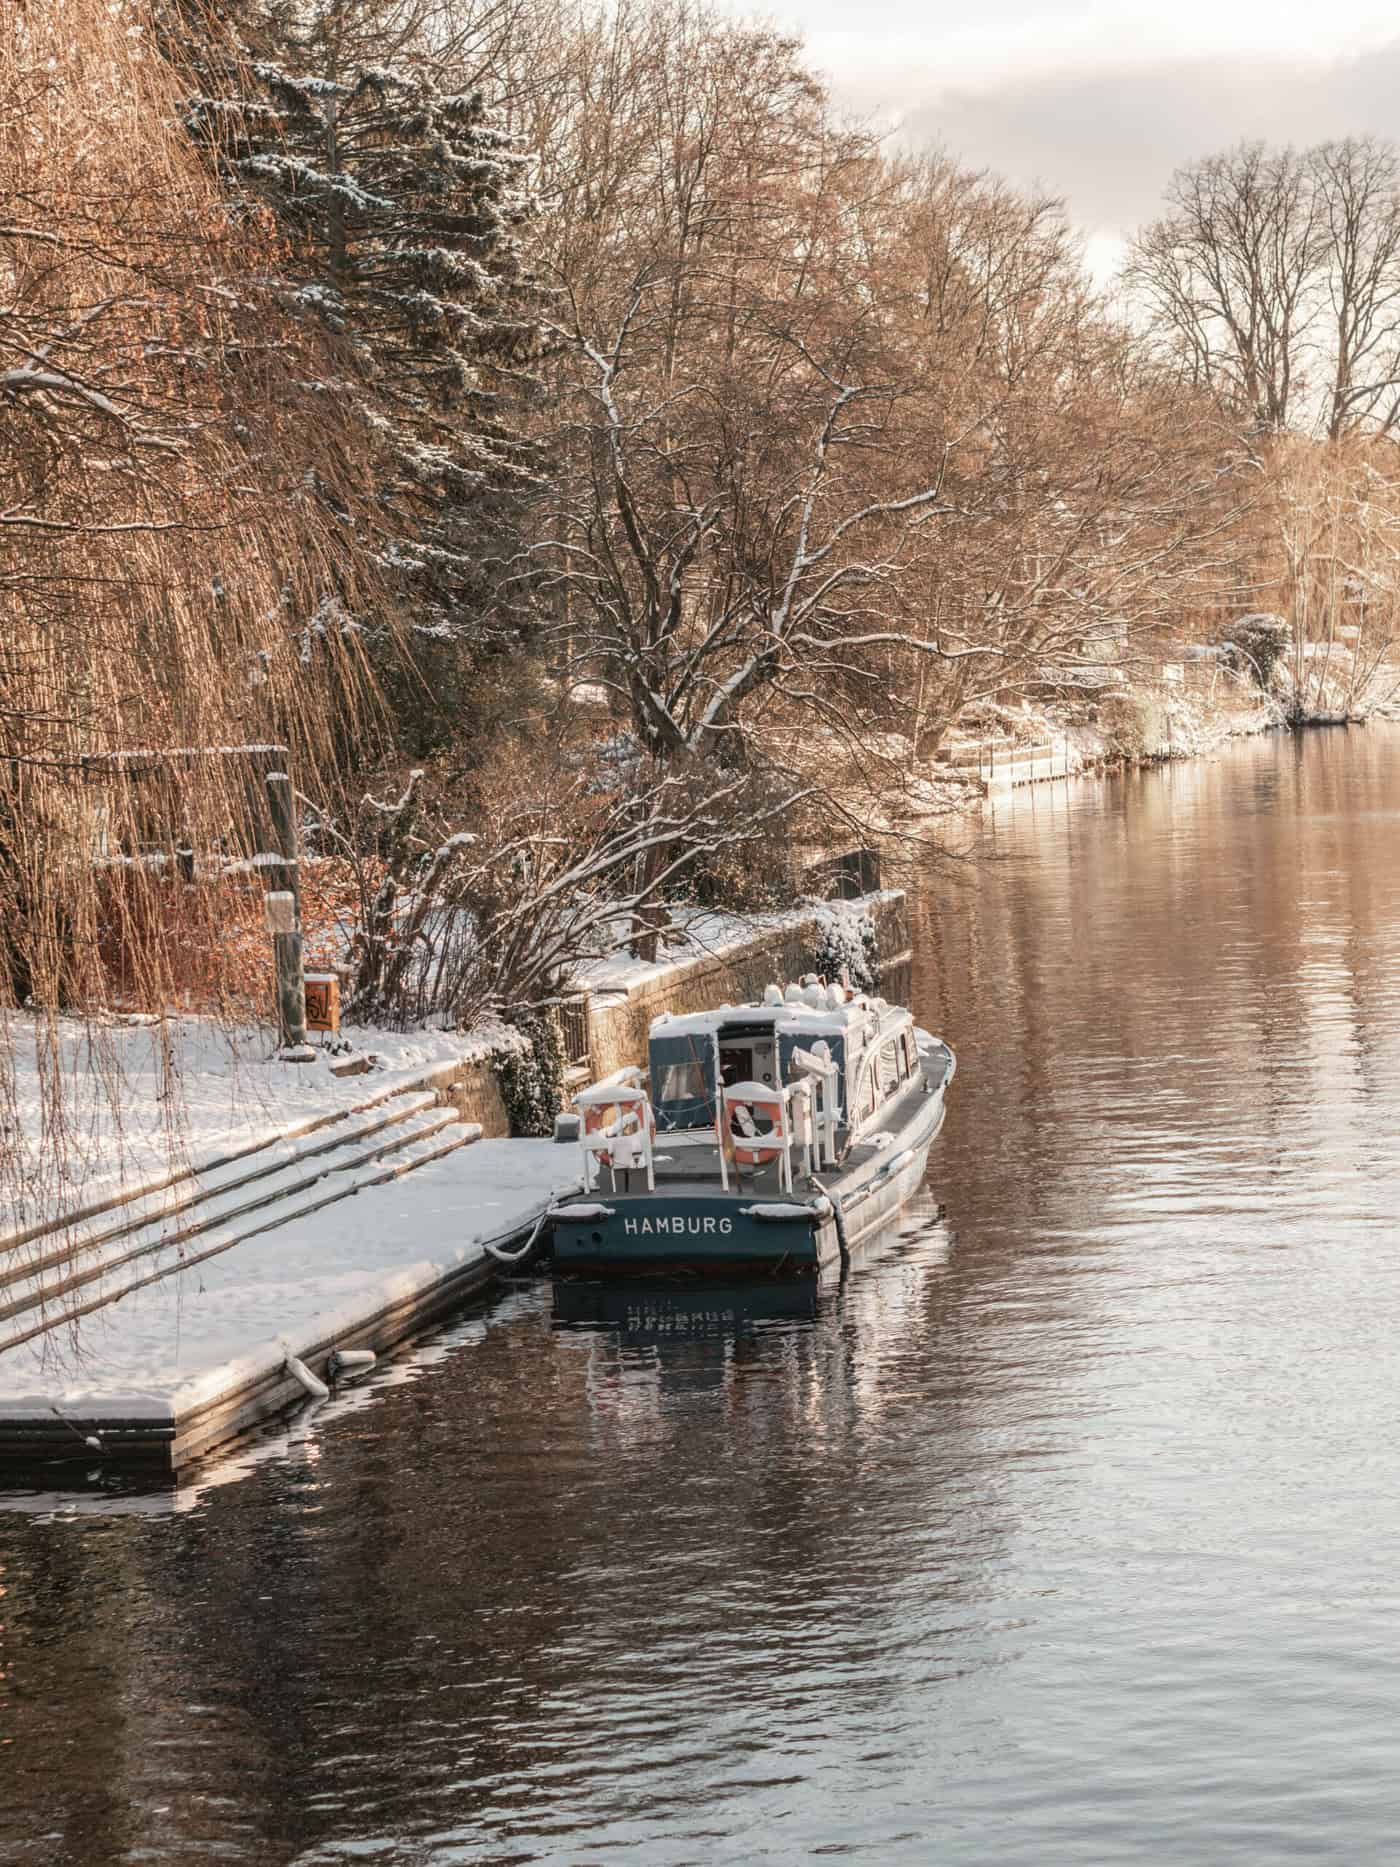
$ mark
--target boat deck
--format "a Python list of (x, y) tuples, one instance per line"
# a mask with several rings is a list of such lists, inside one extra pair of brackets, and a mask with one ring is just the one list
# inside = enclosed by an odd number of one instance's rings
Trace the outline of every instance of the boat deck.
[[(759, 1168), (729, 1168), (729, 1192), (772, 1201), (804, 1198), (819, 1190), (834, 1198), (847, 1193), (878, 1173), (894, 1152), (910, 1144), (921, 1112), (928, 1108), (930, 1089), (943, 1083), (941, 1063), (937, 1069), (926, 1067), (923, 1080), (912, 1079), (905, 1093), (886, 1106), (882, 1127), (847, 1148), (845, 1128), (838, 1130), (838, 1163), (833, 1167), (820, 1167), (809, 1178), (794, 1155), (792, 1194), (781, 1186), (777, 1160)], [(718, 1146), (704, 1128), (667, 1133), (657, 1130), (653, 1163), (655, 1195), (714, 1196), (723, 1193)], [(605, 1167), (594, 1190), (626, 1196), (647, 1193), (645, 1170), (613, 1172)]]

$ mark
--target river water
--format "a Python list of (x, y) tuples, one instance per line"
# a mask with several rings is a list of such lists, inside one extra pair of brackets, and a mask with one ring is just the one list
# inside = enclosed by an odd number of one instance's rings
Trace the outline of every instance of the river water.
[(0, 1496), (0, 1861), (58, 1867), (140, 1863), (783, 1863), (835, 1856), (876, 1863), (1373, 1862), (1396, 1855), (1400, 1356), (1400, 730), (1375, 728), (1252, 741), (1215, 760), (1023, 794), (990, 821), (978, 861), (934, 866), (916, 903), (916, 1005), (962, 1057), (924, 1206), (836, 1289), (607, 1294), (525, 1284), (450, 1328), (345, 1406), (174, 1498)]

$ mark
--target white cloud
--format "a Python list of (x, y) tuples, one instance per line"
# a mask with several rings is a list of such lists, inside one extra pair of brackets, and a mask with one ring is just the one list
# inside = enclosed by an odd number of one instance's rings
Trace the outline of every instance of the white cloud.
[(970, 20), (943, 19), (908, 0), (885, 0), (861, 10), (858, 26), (852, 26), (849, 6), (831, 0), (800, 0), (785, 16), (805, 34), (816, 59), (848, 81), (893, 80), (906, 92), (913, 82), (968, 91), (996, 90), (1004, 83), (1060, 74), (1133, 69), (1207, 58), (1256, 58), (1271, 63), (1352, 58), (1395, 36), (1395, 22), (1370, 5), (1344, 0), (1323, 10), (1312, 0), (1282, 0), (1269, 4), (1209, 4), (1209, 0), (1185, 0), (1174, 6), (1125, 5), (1055, 8), (1024, 0), (992, 0)]
[(777, 20), (804, 33), (813, 62), (830, 74), (837, 100), (898, 127), (907, 140), (937, 144), (973, 164), (1066, 196), (1071, 215), (1087, 236), (1090, 267), (1106, 277), (1124, 235), (1159, 211), (1163, 187), (1175, 166), (1249, 137), (1299, 145), (1352, 133), (1391, 136), (1400, 128), (1393, 99), (1400, 91), (1400, 22), (1361, 0), (1306, 1), (1179, 0), (1179, 4), (1070, 5), (1021, 0), (982, 0), (973, 17), (931, 11), (912, 0), (869, 0), (854, 27), (848, 0), (791, 0)]

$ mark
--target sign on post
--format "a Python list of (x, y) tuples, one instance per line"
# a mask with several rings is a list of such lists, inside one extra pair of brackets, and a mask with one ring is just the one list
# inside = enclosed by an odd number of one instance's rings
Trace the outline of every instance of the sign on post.
[(335, 973), (309, 973), (305, 974), (306, 1023), (308, 1030), (335, 1032), (340, 1029), (340, 979)]
[(297, 931), (295, 895), (289, 890), (269, 891), (264, 898), (265, 924), (267, 931), (275, 935), (290, 935)]

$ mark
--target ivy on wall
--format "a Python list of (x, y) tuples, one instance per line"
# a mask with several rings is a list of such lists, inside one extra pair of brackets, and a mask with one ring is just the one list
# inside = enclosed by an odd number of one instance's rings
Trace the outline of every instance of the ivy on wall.
[(548, 1138), (553, 1132), (555, 1119), (563, 1104), (564, 1067), (562, 1046), (554, 1020), (545, 1012), (529, 1011), (519, 1013), (511, 1020), (521, 1039), (518, 1045), (497, 1055), (495, 1069), (512, 1137)]

